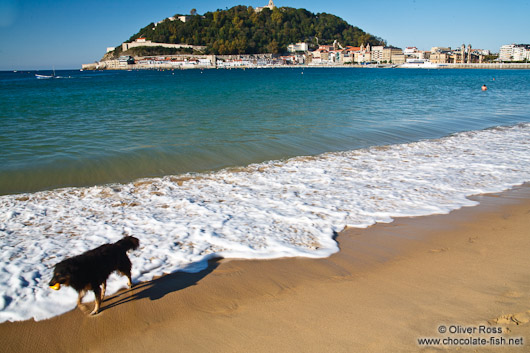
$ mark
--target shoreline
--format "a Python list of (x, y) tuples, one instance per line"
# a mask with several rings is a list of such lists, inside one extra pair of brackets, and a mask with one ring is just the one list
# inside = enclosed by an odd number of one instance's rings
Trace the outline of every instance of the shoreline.
[[(482, 325), (510, 330), (494, 337), (523, 337), (530, 340), (530, 281), (528, 275), (530, 240), (528, 235), (530, 206), (530, 183), (501, 193), (475, 196), (470, 198), (480, 202), (479, 206), (461, 208), (449, 214), (397, 219), (387, 224), (380, 223), (366, 229), (348, 228), (341, 232), (337, 239), (341, 251), (325, 259), (291, 258), (272, 260), (213, 260), (207, 270), (193, 274), (178, 272), (136, 285), (131, 291), (122, 291), (106, 299), (98, 316), (89, 318), (78, 309), (45, 321), (27, 321), (0, 324), (0, 335), (11, 339), (2, 345), (1, 352), (60, 351), (168, 351), (177, 346), (184, 351), (256, 352), (283, 351), (407, 351), (420, 349), (415, 340), (422, 337), (443, 337), (436, 331), (440, 324), (470, 327)], [(523, 351), (525, 346), (486, 347), (480, 351)], [(454, 337), (465, 337), (457, 334), (449, 334)]]
[(206, 70), (219, 69), (230, 70), (263, 69), (300, 69), (323, 68), (333, 69), (334, 68), (340, 69), (347, 68), (382, 68), (387, 69), (391, 68), (398, 69), (419, 69), (428, 70), (451, 69), (473, 69), (508, 70), (530, 70), (530, 63), (495, 63), (457, 64), (449, 63), (439, 67), (412, 68), (400, 67), (400, 65), (385, 64), (377, 65), (379, 64), (363, 65), (356, 64), (318, 65), (292, 65), (240, 66), (218, 67), (210, 65), (195, 65), (177, 66), (169, 64), (129, 64), (125, 66), (113, 65), (109, 68), (105, 62), (101, 62), (90, 64), (83, 64), (81, 70), (84, 71), (102, 71), (157, 70)]

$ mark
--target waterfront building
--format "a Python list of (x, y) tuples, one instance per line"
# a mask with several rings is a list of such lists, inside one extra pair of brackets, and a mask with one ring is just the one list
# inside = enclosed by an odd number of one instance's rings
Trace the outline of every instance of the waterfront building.
[(371, 61), (379, 63), (392, 63), (401, 64), (405, 62), (405, 57), (403, 53), (402, 49), (393, 47), (373, 46), (371, 52), (372, 50), (371, 57)]
[(515, 47), (515, 44), (510, 44), (512, 45), (504, 45), (500, 47), (499, 55), (499, 59), (502, 61), (512, 61), (513, 57), (513, 51)]
[(355, 61), (355, 53), (361, 52), (360, 51), (360, 47), (347, 46), (345, 50), (343, 52), (343, 62), (346, 63), (354, 63)]
[(387, 63), (402, 64), (405, 62), (405, 57), (401, 48), (391, 47), (384, 47), (383, 52), (383, 57), (382, 61)]
[[(346, 55), (346, 49), (337, 49), (335, 44), (333, 45), (320, 45), (318, 49), (309, 53), (311, 56), (311, 63), (316, 65), (325, 64), (330, 64), (343, 63), (345, 62), (345, 56), (350, 58), (350, 54)], [(346, 61), (351, 62), (353, 60), (346, 60)]]
[(417, 55), (415, 54), (419, 53), (419, 51), (417, 47), (407, 47), (403, 52), (404, 55), (407, 56), (412, 56), (417, 57)]
[(436, 64), (444, 64), (449, 62), (450, 54), (447, 52), (435, 51), (431, 51), (430, 55), (430, 59), (431, 63)]
[(312, 58), (311, 62), (318, 65), (321, 64), (326, 64), (330, 62), (330, 51), (323, 47), (319, 47), (318, 49), (312, 52), (311, 51)]
[(370, 62), (372, 61), (372, 53), (371, 48), (369, 43), (365, 48), (364, 44), (361, 44), (361, 46), (359, 50), (354, 52), (354, 62), (360, 64)]
[(405, 55), (401, 52), (402, 53), (396, 53), (392, 54), (390, 63), (391, 62), (393, 64), (400, 65), (405, 63), (406, 59)]
[(383, 52), (384, 46), (373, 46), (371, 50), (371, 61), (378, 62), (378, 63), (383, 61)]
[(505, 45), (501, 46), (499, 54), (499, 59), (502, 61), (521, 61), (530, 60), (530, 44), (511, 44), (509, 45)]
[(330, 51), (329, 56), (329, 62), (337, 64), (338, 63), (343, 64), (344, 62), (344, 50), (342, 49), (336, 49), (338, 50), (334, 50)]
[(423, 51), (419, 50), (415, 47), (407, 47), (403, 52), (405, 59), (429, 59), (430, 55), (430, 51)]
[(367, 51), (362, 51), (364, 52), (358, 52), (354, 54), (354, 62), (359, 63), (357, 64), (368, 63), (372, 61), (371, 56), (371, 52)]
[(467, 44), (467, 50), (466, 47), (463, 43), (462, 46), (456, 49), (451, 52), (449, 52), (448, 63), (452, 63), (456, 64), (458, 63), (462, 64), (467, 63), (482, 63), (484, 56), (484, 52), (490, 53), (489, 52), (481, 49), (472, 49), (471, 44)]

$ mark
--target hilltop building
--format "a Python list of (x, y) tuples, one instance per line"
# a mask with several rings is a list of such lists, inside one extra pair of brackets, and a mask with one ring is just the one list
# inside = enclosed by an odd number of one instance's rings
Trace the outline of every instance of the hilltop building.
[(259, 13), (260, 12), (266, 8), (270, 9), (271, 11), (276, 7), (273, 2), (273, 0), (269, 0), (269, 1), (268, 5), (261, 7), (257, 7), (255, 8), (255, 12)]
[[(191, 19), (191, 16), (187, 15), (180, 15), (182, 16), (177, 16), (176, 19), (180, 20), (181, 22), (185, 23)], [(175, 19), (175, 17), (171, 17), (168, 19), (172, 20), (176, 20)]]
[[(159, 21), (153, 25), (156, 27), (160, 24), (167, 20), (172, 21), (176, 21), (178, 20), (184, 23), (188, 22), (192, 17), (191, 15), (177, 15), (175, 16), (169, 17), (160, 21)], [(203, 18), (204, 18), (204, 16), (200, 16)], [(154, 27), (153, 29), (155, 29)]]

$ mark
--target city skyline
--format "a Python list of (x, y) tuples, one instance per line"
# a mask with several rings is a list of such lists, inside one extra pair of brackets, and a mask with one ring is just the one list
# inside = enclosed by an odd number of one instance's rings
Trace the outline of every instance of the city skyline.
[[(3, 42), (0, 48), (0, 70), (59, 69), (78, 69), (82, 64), (100, 60), (107, 47), (119, 45), (146, 25), (176, 14), (188, 14), (193, 7), (198, 14), (243, 5), (256, 7), (267, 5), (268, 0), (235, 0), (223, 1), (201, 0), (184, 3), (177, 3), (170, 1), (160, 1), (153, 5), (147, 5), (139, 0), (104, 2), (97, 0), (88, 3), (77, 1), (33, 1), (0, 0), (0, 33)], [(479, 6), (453, 0), (435, 3), (425, 0), (411, 0), (399, 1), (381, 0), (376, 3), (362, 2), (332, 1), (324, 2), (313, 0), (304, 1), (294, 0), (275, 0), (275, 6), (282, 7), (304, 8), (313, 13), (325, 12), (341, 17), (349, 23), (384, 39), (391, 45), (402, 48), (414, 46), (421, 50), (428, 50), (434, 46), (458, 47), (463, 44), (496, 52), (505, 44), (530, 42), (530, 30), (525, 17), (530, 11), (530, 0), (519, 0), (504, 4), (490, 0), (482, 1)]]

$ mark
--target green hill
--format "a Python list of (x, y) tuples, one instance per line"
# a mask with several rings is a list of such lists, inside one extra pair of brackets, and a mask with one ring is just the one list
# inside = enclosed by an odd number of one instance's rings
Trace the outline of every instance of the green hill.
[(187, 22), (167, 19), (156, 25), (152, 23), (142, 29), (130, 38), (129, 43), (142, 36), (154, 42), (165, 43), (177, 43), (206, 46), (206, 52), (210, 54), (237, 54), (280, 53), (285, 52), (289, 44), (299, 42), (310, 42), (310, 48), (315, 48), (319, 45), (331, 44), (336, 40), (343, 46), (349, 45), (356, 46), (369, 43), (373, 45), (385, 45), (385, 40), (365, 32), (359, 28), (351, 25), (337, 16), (325, 13), (314, 14), (304, 9), (296, 9), (287, 7), (275, 8), (271, 11), (268, 7), (258, 13), (252, 7), (236, 6), (230, 9), (208, 12), (202, 16), (198, 15), (187, 16)]

